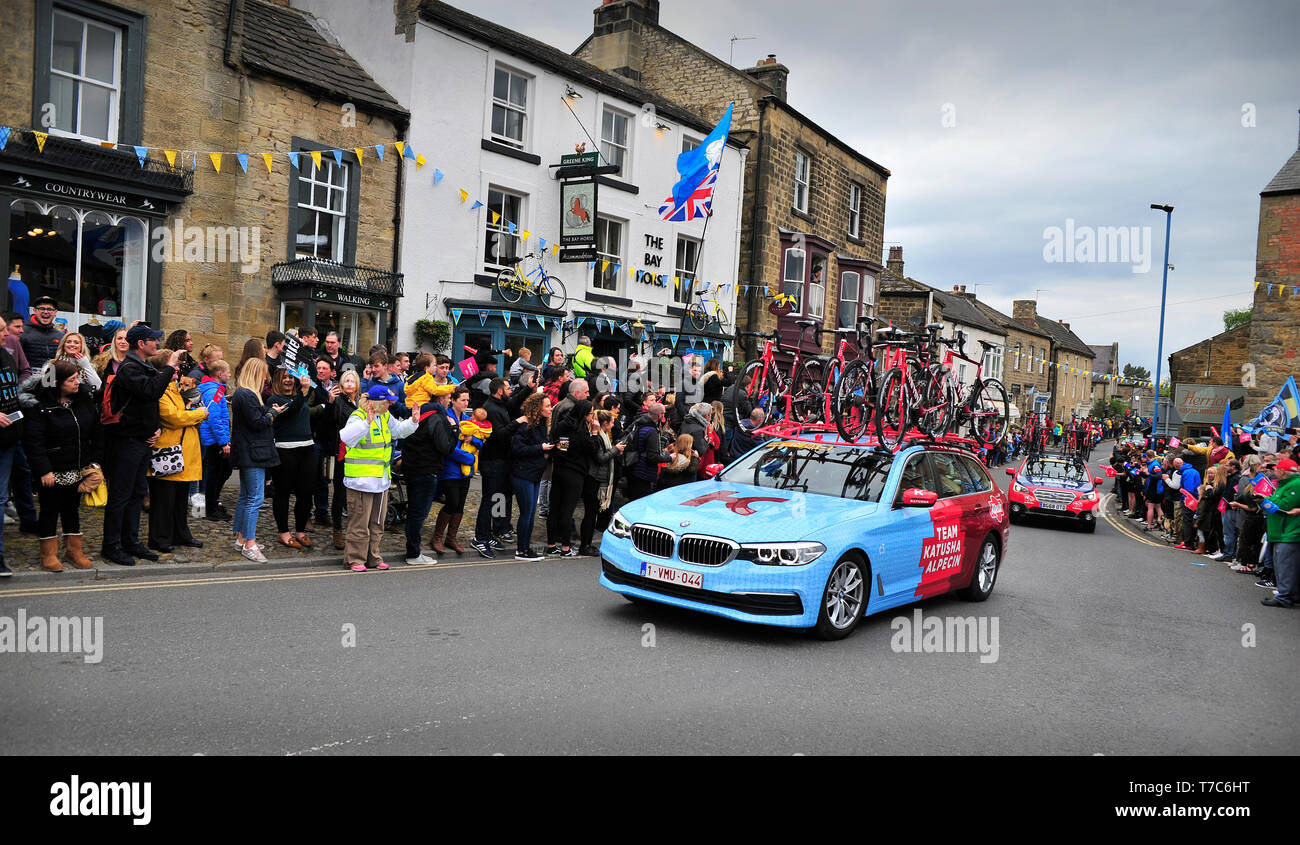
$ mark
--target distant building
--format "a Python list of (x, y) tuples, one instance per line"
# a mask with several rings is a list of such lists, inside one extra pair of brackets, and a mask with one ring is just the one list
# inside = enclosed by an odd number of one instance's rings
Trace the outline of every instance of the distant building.
[(1039, 352), (1029, 364), (1038, 366), (1040, 373), (1047, 376), (1047, 411), (1052, 419), (1067, 420), (1072, 416), (1086, 417), (1090, 413), (1091, 401), (1091, 378), (1087, 373), (1093, 369), (1094, 351), (1070, 330), (1069, 324), (1059, 320), (1052, 320), (1038, 316), (1036, 300), (1015, 300), (1013, 304), (1013, 321), (1048, 336), (1050, 340), (1046, 354)]

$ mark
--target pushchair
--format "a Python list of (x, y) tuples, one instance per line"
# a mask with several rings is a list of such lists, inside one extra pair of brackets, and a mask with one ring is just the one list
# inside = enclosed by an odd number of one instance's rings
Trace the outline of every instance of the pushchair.
[(406, 521), (408, 506), (404, 477), (401, 471), (401, 452), (394, 446), (390, 478), (391, 484), (388, 494), (384, 525), (386, 530), (403, 527)]

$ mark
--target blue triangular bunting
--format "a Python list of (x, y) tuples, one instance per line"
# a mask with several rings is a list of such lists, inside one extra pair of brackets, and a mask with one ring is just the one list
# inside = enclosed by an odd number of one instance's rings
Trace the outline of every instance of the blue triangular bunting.
[(299, 168), (299, 153), (295, 152), (291, 152), (287, 154), (291, 164), (294, 168)]
[(11, 132), (10, 127), (5, 126), (0, 128), (0, 151), (3, 151), (9, 139)]
[(679, 335), (675, 334), (670, 334), (669, 337), (671, 344), (672, 348), (676, 348), (678, 344)]
[(453, 320), (454, 325), (458, 325), (460, 319), (463, 313), (463, 309), (459, 308), (452, 308), (451, 313)]
[(476, 200), (471, 207), (471, 211), (475, 210), (485, 205), (480, 201)]
[(413, 147), (408, 143), (404, 145), (403, 155), (404, 157), (412, 160), (416, 160), (416, 156), (414, 152)]
[(134, 146), (134, 147), (140, 166), (143, 167), (148, 152), (148, 148), (143, 146)]
[(238, 162), (241, 167), (243, 173), (247, 173), (247, 165), (249, 158), (249, 153), (237, 153), (236, 156)]
[(480, 319), (481, 325), (485, 327), (489, 312), (487, 309), (479, 309), (478, 314)]
[(443, 172), (435, 168), (433, 178), (435, 186), (439, 184), (445, 176)]
[(340, 149), (335, 149), (331, 151), (337, 165), (341, 167), (342, 163), (343, 151)]
[(380, 161), (384, 161), (384, 149), (385, 145), (381, 144), (376, 145), (376, 152), (378, 157)]
[(509, 328), (511, 324), (512, 314), (509, 310), (502, 310), (502, 317), (506, 327)]

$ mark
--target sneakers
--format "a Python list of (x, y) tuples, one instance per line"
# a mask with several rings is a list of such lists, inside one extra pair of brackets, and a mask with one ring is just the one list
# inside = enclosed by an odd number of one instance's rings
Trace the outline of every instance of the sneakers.
[(356, 572), (366, 572), (367, 568), (365, 564), (359, 563), (353, 565), (350, 567), (351, 571)]
[(508, 528), (507, 530), (495, 535), (496, 539), (504, 543), (508, 543), (513, 542), (516, 538), (515, 532)]
[(487, 543), (476, 538), (471, 541), (471, 547), (475, 549), (483, 558), (490, 559), (495, 559), (495, 555), (492, 547)]
[(1271, 590), (1276, 589), (1276, 583), (1271, 579), (1260, 579), (1255, 582), (1255, 586)]
[(1291, 608), (1294, 606), (1291, 603), (1282, 601), (1276, 596), (1272, 596), (1259, 602), (1263, 605), (1273, 607)]
[(1254, 574), (1254, 568), (1241, 563), (1236, 563), (1231, 566), (1230, 569), (1235, 572), (1248, 573)]
[(244, 548), (241, 552), (242, 556), (251, 561), (262, 563), (268, 562), (259, 545), (252, 548)]
[(571, 547), (568, 551), (560, 551), (558, 556), (562, 558), (576, 558), (581, 556), (579, 549), (575, 547)]
[(436, 559), (434, 559), (422, 553), (418, 557), (405, 559), (405, 564), (414, 566), (421, 565), (432, 565), (437, 563)]
[(390, 566), (385, 562), (382, 561), (375, 565), (375, 569), (383, 571), (384, 570), (389, 570)]
[[(236, 550), (242, 551), (245, 547), (245, 543), (240, 541), (234, 541), (234, 546)], [(264, 550), (264, 546), (259, 543), (255, 543), (254, 546), (258, 551)]]
[(545, 547), (545, 556), (559, 556), (561, 553), (561, 546), (558, 544), (550, 544)]
[(594, 557), (599, 556), (599, 550), (594, 546), (589, 545), (580, 547), (579, 552), (580, 556), (589, 557)]
[(544, 555), (537, 552), (534, 548), (530, 548), (517, 552), (514, 559), (518, 561), (527, 561), (534, 562), (544, 560)]
[(1211, 557), (1213, 560), (1222, 562), (1230, 559), (1228, 555), (1223, 552), (1212, 554), (1207, 556)]
[(494, 537), (487, 542), (487, 545), (495, 552), (506, 552), (506, 547), (500, 538)]

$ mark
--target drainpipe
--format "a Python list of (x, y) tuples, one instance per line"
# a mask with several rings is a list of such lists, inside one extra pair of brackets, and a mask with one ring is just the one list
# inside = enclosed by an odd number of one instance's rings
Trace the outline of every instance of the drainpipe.
[[(764, 207), (766, 188), (766, 180), (763, 175), (767, 152), (764, 142), (764, 132), (767, 102), (766, 98), (761, 98), (758, 102), (760, 113), (758, 144), (756, 152), (756, 190), (751, 222), (752, 230), (749, 275), (751, 286), (757, 284), (756, 270), (759, 265), (759, 257), (765, 236), (766, 229), (753, 225), (757, 209)], [(762, 296), (755, 296), (755, 289), (751, 287), (749, 300), (746, 304), (748, 317), (748, 331), (756, 331), (759, 312), (758, 305)], [(756, 342), (750, 337), (744, 345), (746, 358), (750, 358), (757, 350)]]
[[(401, 273), (401, 245), (404, 173), (404, 156), (398, 155), (397, 160), (395, 191), (395, 206), (392, 221), (394, 229), (393, 240), (392, 273)], [(394, 296), (394, 306), (391, 314), (392, 324), (389, 328), (389, 336), (393, 336), (393, 331), (396, 327), (400, 305), (400, 297)], [(398, 125), (397, 140), (404, 142), (406, 138), (406, 125)]]

